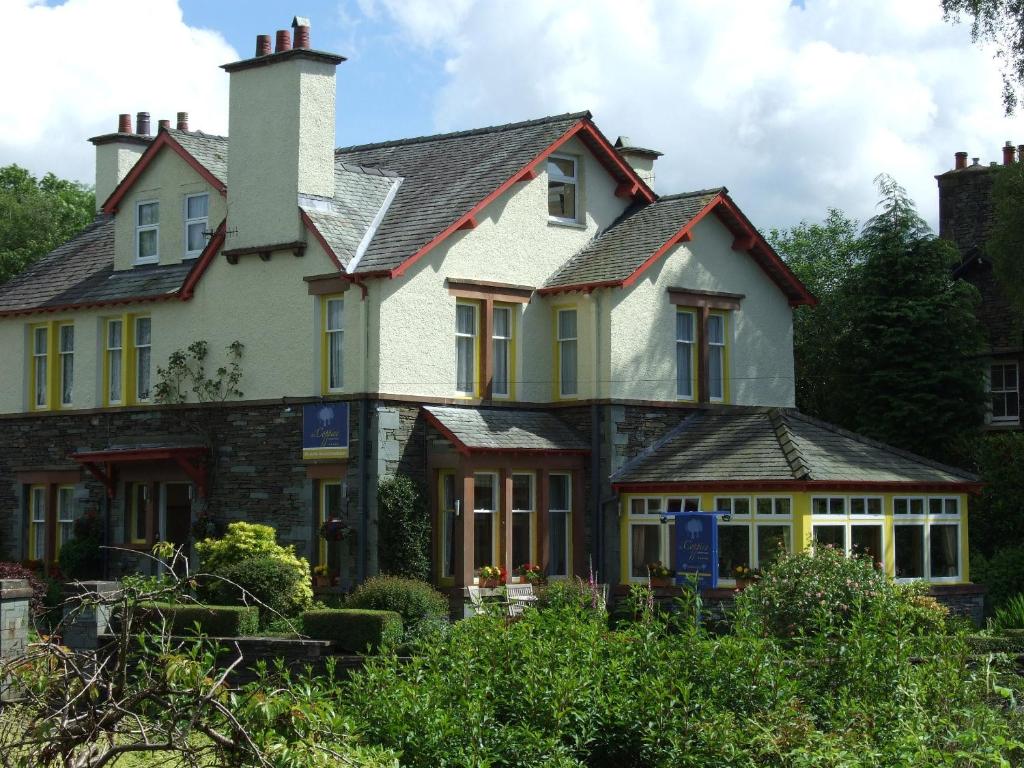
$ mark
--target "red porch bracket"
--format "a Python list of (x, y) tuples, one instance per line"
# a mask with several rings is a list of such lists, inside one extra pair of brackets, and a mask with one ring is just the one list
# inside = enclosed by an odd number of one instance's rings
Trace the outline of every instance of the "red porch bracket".
[(539, 173), (536, 169), (536, 167), (530, 167), (526, 169), (515, 178), (515, 183), (521, 182), (530, 181), (538, 177)]
[(113, 468), (111, 464), (107, 462), (102, 469), (97, 463), (91, 462), (82, 462), (83, 467), (88, 471), (103, 485), (106, 490), (108, 498), (113, 499), (116, 494), (116, 482), (113, 476)]
[(754, 247), (756, 240), (754, 234), (748, 233), (736, 237), (731, 248), (736, 251), (749, 251)]
[(192, 463), (187, 456), (175, 453), (172, 457), (174, 462), (189, 478), (195, 484), (199, 498), (205, 498), (207, 493), (207, 470), (204, 464), (200, 463)]
[(478, 225), (478, 221), (475, 216), (469, 216), (465, 221), (456, 228), (458, 232), (458, 230), (468, 230), (475, 229)]
[(631, 182), (623, 182), (617, 186), (615, 193), (617, 197), (628, 197), (630, 198), (635, 197), (640, 193), (640, 188), (638, 184)]

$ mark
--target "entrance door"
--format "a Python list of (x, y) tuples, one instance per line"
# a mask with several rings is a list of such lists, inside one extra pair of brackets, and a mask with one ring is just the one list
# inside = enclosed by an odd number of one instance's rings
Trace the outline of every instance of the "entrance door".
[(170, 542), (177, 548), (182, 548), (186, 560), (189, 555), (189, 550), (191, 519), (191, 485), (187, 483), (164, 483), (161, 490), (160, 529), (160, 540)]

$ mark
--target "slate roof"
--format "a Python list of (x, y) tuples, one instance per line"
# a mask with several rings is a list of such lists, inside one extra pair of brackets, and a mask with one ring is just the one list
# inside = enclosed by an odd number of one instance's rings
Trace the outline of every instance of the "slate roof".
[(548, 279), (544, 287), (557, 287), (609, 281), (621, 281), (627, 278), (718, 195), (726, 192), (725, 187), (661, 197), (654, 203), (628, 209), (621, 217), (568, 261)]
[(182, 131), (171, 129), (167, 133), (176, 141), (194, 158), (219, 180), (226, 185), (227, 175), (228, 137), (204, 133), (200, 131)]
[(457, 440), (460, 448), (515, 451), (519, 450), (576, 451), (588, 451), (588, 445), (563, 422), (550, 412), (507, 409), (468, 408), (439, 406), (423, 406), (423, 410)]
[(394, 174), (380, 169), (361, 167), (339, 162), (335, 169), (336, 191), (334, 201), (325, 201), (320, 205), (305, 204), (300, 206), (311, 220), (346, 269), (350, 267), (366, 234), (385, 202), (388, 194), (394, 186), (402, 183), (402, 179)]
[(415, 253), (505, 182), (580, 120), (591, 117), (589, 112), (579, 112), (505, 125), (426, 137), (342, 148), (335, 151), (339, 160), (365, 167), (379, 167), (394, 171), (403, 178), (403, 183), (355, 271), (359, 273), (393, 269)]
[(653, 446), (612, 475), (612, 482), (619, 484), (742, 481), (808, 481), (939, 483), (976, 483), (979, 479), (970, 473), (923, 458), (822, 422), (789, 409), (733, 408), (695, 412)]

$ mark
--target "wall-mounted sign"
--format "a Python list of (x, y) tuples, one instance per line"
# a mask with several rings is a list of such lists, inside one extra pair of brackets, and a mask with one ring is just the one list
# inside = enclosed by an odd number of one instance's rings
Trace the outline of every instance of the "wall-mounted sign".
[(718, 573), (718, 550), (717, 519), (715, 515), (699, 512), (674, 514), (676, 529), (676, 561), (674, 565), (677, 575), (677, 583), (686, 583), (682, 575), (697, 575), (699, 579), (698, 589), (712, 589), (717, 587)]
[(348, 457), (349, 445), (349, 406), (347, 402), (308, 404), (303, 407), (302, 459), (342, 459)]

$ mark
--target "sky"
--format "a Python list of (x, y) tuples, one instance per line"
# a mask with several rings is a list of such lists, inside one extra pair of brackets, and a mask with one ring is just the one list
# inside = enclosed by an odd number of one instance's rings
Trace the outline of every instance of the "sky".
[(760, 230), (822, 220), (831, 206), (862, 222), (876, 212), (875, 176), (887, 172), (905, 186), (926, 220), (937, 226), (936, 174), (952, 168), (954, 152), (962, 150), (986, 163), (1000, 158), (1005, 140), (1024, 145), (1024, 116), (1004, 118), (999, 71), (991, 52), (972, 44), (968, 25), (945, 23), (938, 0), (636, 0), (302, 0), (287, 4), (270, 0), (0, 0), (0, 28), (9, 30), (0, 52), (0, 71), (6, 72), (0, 102), (0, 166), (11, 163), (92, 183), (94, 154), (87, 137), (116, 130), (117, 113), (149, 111), (155, 121), (188, 110), (191, 127), (222, 134), (227, 130), (228, 78), (218, 65), (253, 55), (256, 35), (288, 28), (294, 13), (311, 18), (312, 46), (348, 57), (338, 70), (337, 142), (338, 146), (478, 127), (586, 109), (609, 139), (625, 134), (636, 144), (665, 152), (656, 164), (656, 191), (665, 194), (724, 185)]

